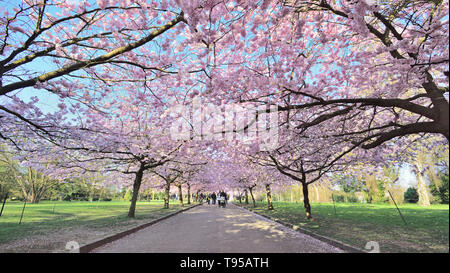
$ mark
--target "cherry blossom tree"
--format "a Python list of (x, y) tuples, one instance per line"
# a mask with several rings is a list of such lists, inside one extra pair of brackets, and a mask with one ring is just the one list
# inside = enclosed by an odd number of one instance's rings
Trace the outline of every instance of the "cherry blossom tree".
[[(15, 94), (25, 88), (33, 88), (35, 94), (39, 89), (55, 94), (60, 97), (85, 104), (92, 104), (94, 100), (111, 91), (111, 85), (118, 81), (133, 83), (148, 76), (137, 72), (129, 78), (123, 78), (122, 71), (130, 71), (129, 67), (140, 67), (141, 71), (147, 71), (150, 77), (155, 72), (162, 73), (170, 63), (159, 55), (152, 54), (152, 46), (142, 47), (146, 45), (159, 43), (166, 44), (171, 40), (155, 40), (184, 21), (183, 13), (176, 7), (166, 8), (163, 3), (140, 1), (129, 3), (121, 1), (67, 1), (28, 0), (2, 6), (0, 46), (0, 80), (0, 97), (12, 99), (12, 105), (7, 104), (0, 106), (2, 113), (2, 127), (14, 122), (20, 122), (26, 129), (39, 131), (46, 134), (55, 133), (51, 127), (60, 123), (44, 115), (37, 106), (38, 96), (33, 96), (29, 104), (22, 103), (23, 108), (16, 107), (21, 101)], [(15, 132), (9, 136), (2, 134), (2, 138), (12, 140)], [(138, 61), (144, 56), (153, 56), (145, 59), (145, 65)]]
[[(279, 10), (280, 15), (272, 17), (270, 27), (264, 28), (255, 34), (252, 51), (261, 54), (245, 63), (248, 69), (242, 68), (238, 75), (234, 74), (234, 86), (238, 91), (235, 96), (241, 100), (278, 105), (281, 112), (309, 111), (311, 115), (297, 126), (304, 129), (322, 123), (341, 128), (338, 136), (350, 136), (365, 149), (377, 147), (388, 141), (409, 135), (438, 134), (448, 139), (449, 135), (448, 76), (448, 1), (391, 1), (370, 5), (365, 1), (318, 1), (284, 1), (284, 9)], [(337, 116), (342, 118), (337, 124), (330, 121)]]
[[(328, 127), (318, 129), (324, 126), (315, 126), (314, 128), (310, 128), (299, 135), (292, 131), (284, 130), (280, 137), (281, 141), (281, 145), (275, 150), (266, 152), (262, 152), (252, 156), (254, 161), (261, 165), (275, 168), (282, 174), (302, 184), (303, 200), (307, 218), (312, 218), (308, 187), (311, 184), (320, 180), (325, 175), (330, 173), (343, 171), (359, 160), (352, 153), (357, 149), (358, 145), (349, 145), (345, 139), (320, 137), (327, 134)], [(314, 142), (310, 141), (314, 138)]]
[[(100, 0), (72, 1), (28, 0), (3, 6), (0, 12), (5, 15), (0, 20), (0, 80), (0, 96), (3, 102), (0, 106), (2, 133), (0, 137), (14, 143), (15, 139), (21, 136), (21, 132), (34, 132), (34, 137), (42, 137), (42, 134), (54, 137), (71, 128), (61, 118), (64, 113), (44, 114), (40, 108), (37, 94), (48, 93), (60, 97), (62, 112), (67, 103), (74, 103), (78, 106), (72, 109), (74, 115), (81, 107), (97, 107), (97, 102), (112, 93), (122, 92), (118, 89), (145, 90), (152, 95), (157, 97), (152, 81), (160, 81), (161, 85), (173, 86), (175, 76), (176, 87), (184, 89), (184, 93), (176, 98), (182, 100), (189, 96), (202, 92), (202, 87), (195, 88), (196, 84), (204, 85), (210, 77), (209, 67), (211, 60), (208, 53), (216, 50), (214, 45), (235, 24), (242, 24), (251, 15), (251, 11), (260, 7), (251, 1), (244, 1), (239, 4), (227, 1), (164, 1), (158, 2), (143, 0), (129, 2)], [(31, 94), (30, 102), (23, 101), (17, 93)], [(197, 78), (189, 77), (198, 74)], [(139, 92), (131, 95), (139, 96)], [(114, 98), (110, 103), (114, 106)], [(73, 120), (70, 125), (75, 126)]]
[(172, 141), (167, 126), (162, 126), (162, 123), (170, 123), (170, 117), (163, 118), (165, 107), (153, 108), (153, 102), (158, 99), (153, 96), (138, 99), (125, 93), (124, 96), (115, 96), (119, 101), (106, 114), (90, 108), (83, 110), (84, 116), (81, 120), (83, 128), (73, 128), (65, 134), (66, 138), (55, 141), (50, 138), (39, 138), (31, 140), (22, 140), (19, 144), (22, 149), (22, 161), (35, 166), (53, 166), (48, 172), (60, 179), (65, 176), (83, 175), (83, 173), (120, 173), (128, 177), (133, 176), (133, 193), (128, 216), (134, 217), (137, 199), (146, 172), (163, 165), (173, 160), (183, 152), (183, 141)]
[[(175, 183), (175, 182), (183, 173), (176, 168), (175, 167), (166, 165), (167, 166), (162, 166), (152, 171), (155, 175), (159, 176), (164, 182), (164, 189), (165, 193), (164, 200), (164, 208), (169, 208), (169, 204), (171, 185)], [(180, 183), (179, 189), (181, 192), (181, 185)], [(182, 199), (180, 199), (180, 202), (182, 202)]]

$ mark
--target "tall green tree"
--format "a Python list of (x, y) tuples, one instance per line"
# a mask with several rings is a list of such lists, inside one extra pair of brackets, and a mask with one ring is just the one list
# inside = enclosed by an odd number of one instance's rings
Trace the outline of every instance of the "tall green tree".
[(47, 191), (50, 188), (56, 186), (56, 181), (38, 172), (30, 167), (24, 168), (22, 167), (14, 160), (12, 158), (6, 150), (0, 153), (0, 161), (2, 165), (4, 170), (7, 174), (6, 176), (9, 181), (9, 185), (11, 186), (11, 182), (13, 183), (12, 188), (17, 189), (20, 193), (21, 197), (29, 202), (34, 203), (38, 203)]

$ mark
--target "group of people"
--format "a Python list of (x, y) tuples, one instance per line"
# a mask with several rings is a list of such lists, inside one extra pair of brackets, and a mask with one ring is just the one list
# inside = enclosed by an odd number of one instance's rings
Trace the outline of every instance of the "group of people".
[(207, 204), (211, 204), (211, 202), (214, 206), (216, 203), (216, 201), (222, 200), (226, 203), (228, 199), (229, 199), (227, 194), (223, 191), (219, 191), (217, 195), (216, 194), (215, 192), (207, 194), (206, 197), (206, 202)]

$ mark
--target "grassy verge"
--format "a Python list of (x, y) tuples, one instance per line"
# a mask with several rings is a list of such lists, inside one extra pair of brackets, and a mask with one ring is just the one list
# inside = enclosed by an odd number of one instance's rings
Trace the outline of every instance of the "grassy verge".
[[(171, 204), (169, 209), (163, 209), (163, 201), (139, 202), (137, 204), (135, 219), (129, 219), (127, 215), (130, 203), (121, 201), (101, 202), (54, 202), (44, 201), (38, 204), (27, 204), (21, 224), (19, 222), (23, 206), (23, 202), (8, 202), (4, 209), (3, 214), (0, 218), (0, 252), (59, 252), (65, 248), (65, 243), (72, 240), (76, 241), (81, 245), (134, 227), (182, 209), (178, 202)], [(190, 206), (185, 204), (184, 208)]]
[(449, 205), (433, 205), (425, 208), (415, 204), (404, 204), (399, 207), (407, 222), (406, 226), (401, 219), (395, 206), (387, 204), (364, 204), (336, 203), (336, 215), (332, 203), (317, 203), (312, 205), (313, 221), (306, 219), (304, 209), (301, 203), (281, 202), (274, 202), (274, 211), (267, 211), (267, 203), (260, 203), (254, 208), (252, 204), (248, 205), (236, 204), (274, 219), (307, 229), (317, 234), (336, 239), (344, 243), (363, 249), (368, 241), (375, 241), (379, 243), (381, 252), (449, 252)]

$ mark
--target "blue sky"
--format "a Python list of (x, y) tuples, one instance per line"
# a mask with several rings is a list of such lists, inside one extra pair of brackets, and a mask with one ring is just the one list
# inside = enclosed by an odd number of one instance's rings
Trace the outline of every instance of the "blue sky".
[(403, 187), (403, 188), (416, 187), (417, 185), (417, 180), (414, 173), (412, 171), (411, 167), (406, 164), (403, 164), (399, 171), (399, 178), (397, 183)]
[[(14, 94), (18, 97), (26, 102), (29, 102), (31, 97), (35, 96), (39, 98), (39, 102), (38, 104), (43, 113), (53, 112), (58, 110), (57, 104), (59, 103), (59, 97), (47, 91), (43, 90), (39, 90), (32, 87), (28, 87), (21, 90), (12, 92), (9, 96)], [(40, 74), (51, 71), (57, 68), (52, 62), (47, 59), (43, 58), (39, 58), (34, 61), (27, 64), (26, 68), (30, 70)], [(19, 0), (8, 0), (5, 4), (2, 0), (1, 2), (5, 5), (6, 9), (10, 10), (15, 7), (23, 1)], [(8, 99), (1, 95), (0, 99), (0, 103), (4, 104)], [(21, 34), (15, 33), (13, 35), (19, 35)]]

